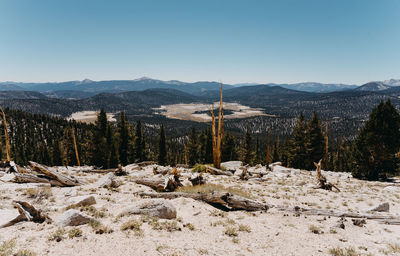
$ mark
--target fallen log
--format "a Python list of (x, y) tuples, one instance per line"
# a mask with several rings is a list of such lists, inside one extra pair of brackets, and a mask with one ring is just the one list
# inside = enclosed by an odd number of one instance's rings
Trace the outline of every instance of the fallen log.
[(400, 216), (380, 215), (376, 214), (358, 213), (348, 212), (344, 212), (332, 210), (325, 210), (309, 208), (302, 208), (297, 206), (293, 208), (281, 207), (276, 207), (278, 210), (296, 213), (300, 214), (316, 216), (339, 217), (360, 219), (364, 219), (375, 220), (383, 224), (400, 225)]
[(260, 211), (263, 210), (265, 211), (269, 209), (268, 205), (246, 198), (239, 196), (233, 195), (227, 192), (200, 193), (173, 192), (165, 193), (146, 193), (144, 192), (139, 194), (140, 196), (154, 198), (159, 198), (172, 199), (180, 197), (190, 198), (201, 201), (205, 202), (215, 207), (221, 208), (228, 211), (232, 210)]
[(207, 172), (214, 175), (221, 175), (232, 176), (233, 174), (231, 172), (222, 170), (220, 169), (209, 166), (207, 166), (206, 172)]
[(194, 186), (198, 185), (202, 185), (205, 184), (205, 180), (203, 176), (203, 175), (202, 171), (200, 174), (193, 174), (189, 179), (189, 180), (192, 184)]
[(34, 208), (33, 206), (26, 202), (20, 201), (13, 201), (13, 206), (17, 208), (19, 214), (17, 217), (10, 221), (0, 226), (0, 228), (3, 228), (11, 226), (19, 222), (24, 221), (32, 221), (38, 223), (43, 223), (47, 218), (47, 216), (43, 215), (41, 211)]
[(157, 178), (143, 178), (137, 179), (136, 178), (135, 183), (148, 186), (158, 192), (175, 191), (175, 189), (181, 186), (183, 186), (182, 185), (179, 180), (179, 179), (180, 178), (175, 175), (171, 175), (165, 178), (163, 177)]
[(140, 167), (151, 165), (154, 165), (158, 163), (154, 161), (145, 161), (143, 162), (138, 163), (136, 164)]
[(55, 180), (59, 182), (62, 186), (76, 186), (81, 184), (77, 181), (77, 180), (60, 174), (56, 172), (51, 170), (46, 166), (30, 161), (29, 162), (32, 168), (32, 170), (42, 174), (49, 178), (49, 180)]

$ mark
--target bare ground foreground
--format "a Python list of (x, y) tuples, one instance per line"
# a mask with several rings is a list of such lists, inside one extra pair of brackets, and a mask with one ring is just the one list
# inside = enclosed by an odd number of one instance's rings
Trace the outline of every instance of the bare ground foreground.
[[(346, 218), (308, 215), (291, 211), (295, 207), (337, 211), (363, 214), (373, 207), (387, 202), (391, 208), (386, 212), (373, 212), (377, 215), (393, 216), (396, 220), (400, 220), (400, 186), (396, 183), (372, 182), (356, 180), (346, 173), (322, 172), (329, 180), (340, 188), (340, 192), (329, 191), (315, 188), (317, 184), (316, 173), (276, 166), (271, 172), (260, 166), (247, 169), (251, 173), (260, 173), (265, 174), (260, 178), (251, 177), (247, 180), (240, 180), (238, 175), (231, 176), (203, 174), (207, 184), (221, 184), (230, 192), (273, 206), (266, 211), (223, 211), (205, 202), (179, 197), (168, 201), (176, 208), (176, 218), (168, 219), (161, 219), (135, 214), (121, 214), (125, 209), (136, 205), (144, 200), (152, 200), (141, 197), (140, 192), (156, 192), (148, 187), (134, 182), (137, 178), (152, 177), (154, 169), (169, 169), (153, 165), (141, 167), (135, 164), (124, 167), (129, 175), (114, 177), (121, 185), (115, 188), (102, 188), (97, 181), (107, 174), (88, 172), (83, 168), (54, 168), (59, 172), (77, 178), (83, 185), (72, 187), (52, 187), (30, 183), (19, 184), (6, 181), (10, 174), (0, 173), (0, 226), (12, 215), (18, 215), (18, 211), (11, 205), (14, 200), (26, 201), (49, 216), (50, 220), (40, 223), (25, 221), (0, 229), (0, 255), (7, 255), (264, 255), (400, 255), (400, 225), (389, 225), (372, 219), (358, 219), (354, 223), (351, 217)], [(60, 219), (68, 206), (92, 218), (89, 223), (77, 226), (60, 226)], [(94, 195), (96, 202), (89, 206), (70, 206), (72, 201), (78, 196)], [(185, 186), (190, 186), (187, 180), (192, 174), (190, 169), (178, 168), (181, 173), (180, 179)], [(239, 172), (238, 162), (232, 165)]]

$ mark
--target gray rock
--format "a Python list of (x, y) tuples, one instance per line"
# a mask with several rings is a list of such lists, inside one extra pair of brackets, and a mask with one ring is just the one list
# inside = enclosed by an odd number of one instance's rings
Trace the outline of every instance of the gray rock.
[(74, 209), (71, 209), (64, 212), (57, 221), (57, 225), (60, 226), (77, 226), (87, 224), (92, 218)]
[(96, 186), (99, 187), (107, 188), (108, 187), (117, 187), (121, 184), (116, 180), (115, 181), (115, 177), (114, 173), (109, 173), (99, 179), (96, 183)]
[(394, 192), (398, 190), (398, 188), (394, 186), (388, 186), (383, 189), (383, 191), (385, 191)]
[(68, 206), (87, 206), (91, 205), (96, 204), (96, 200), (94, 196), (92, 195), (88, 195), (84, 196), (80, 196), (69, 198), (67, 202), (68, 204)]
[(373, 212), (389, 212), (389, 210), (390, 206), (388, 202), (384, 202), (386, 203), (383, 203), (379, 205), (368, 210), (368, 211)]
[(131, 207), (126, 209), (121, 213), (122, 215), (133, 214), (141, 214), (166, 219), (171, 219), (176, 218), (177, 213), (176, 210), (175, 206), (169, 201), (164, 199), (147, 199), (149, 200), (144, 200)]

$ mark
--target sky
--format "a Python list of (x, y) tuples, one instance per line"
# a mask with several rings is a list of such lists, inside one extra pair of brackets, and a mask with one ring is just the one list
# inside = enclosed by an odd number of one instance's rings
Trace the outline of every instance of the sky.
[(220, 81), (226, 83), (291, 83), (309, 81), (331, 83), (362, 84), (366, 82), (400, 77), (400, 1), (396, 0), (240, 0), (145, 0), (141, 1), (95, 0), (0, 0), (0, 81), (35, 82), (81, 80), (86, 78), (94, 80), (135, 79), (144, 76), (164, 80), (199, 81)]

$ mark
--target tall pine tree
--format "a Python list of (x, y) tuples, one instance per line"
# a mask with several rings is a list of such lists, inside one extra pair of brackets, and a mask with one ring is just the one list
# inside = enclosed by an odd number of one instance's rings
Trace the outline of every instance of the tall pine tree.
[(159, 144), (158, 142), (159, 147), (158, 158), (158, 164), (161, 165), (166, 165), (167, 159), (166, 139), (166, 137), (164, 127), (165, 126), (161, 125), (160, 129), (159, 140)]

